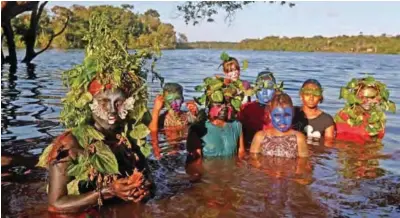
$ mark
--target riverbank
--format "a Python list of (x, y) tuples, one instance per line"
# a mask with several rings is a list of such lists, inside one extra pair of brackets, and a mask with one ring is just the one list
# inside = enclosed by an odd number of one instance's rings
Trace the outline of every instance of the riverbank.
[(400, 34), (394, 37), (384, 36), (383, 35), (378, 37), (374, 36), (344, 36), (330, 37), (315, 36), (307, 38), (305, 37), (281, 37), (269, 36), (262, 39), (246, 39), (239, 42), (232, 42), (204, 41), (183, 43), (179, 43), (176, 45), (176, 49), (218, 49), (241, 50), (251, 50), (274, 51), (308, 52), (325, 52), (348, 53), (360, 53), (383, 54), (400, 54)]

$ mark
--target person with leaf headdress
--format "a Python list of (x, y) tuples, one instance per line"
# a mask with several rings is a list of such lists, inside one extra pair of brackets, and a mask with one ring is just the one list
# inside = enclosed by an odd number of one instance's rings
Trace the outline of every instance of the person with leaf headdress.
[(204, 84), (195, 87), (196, 91), (204, 91), (204, 94), (200, 97), (194, 99), (199, 105), (205, 105), (208, 109), (208, 119), (195, 124), (190, 127), (187, 140), (187, 149), (191, 156), (196, 159), (199, 157), (234, 156), (236, 155), (243, 156), (245, 151), (241, 123), (235, 119), (235, 113), (240, 110), (241, 103), (244, 95), (244, 90), (241, 80), (234, 81), (226, 85), (223, 78), (209, 77), (204, 79)]
[[(155, 100), (153, 109), (152, 114), (152, 120), (149, 126), (150, 131), (152, 136), (153, 150), (154, 155), (157, 159), (161, 159), (160, 149), (158, 143), (158, 137), (159, 129), (163, 129), (167, 137), (167, 140), (171, 146), (174, 146), (181, 141), (186, 138), (186, 131), (189, 124), (195, 122), (197, 118), (198, 109), (196, 103), (192, 100), (185, 103), (189, 111), (182, 111), (181, 108), (184, 101), (183, 92), (183, 88), (180, 84), (176, 83), (166, 83), (163, 88), (163, 91), (162, 95), (158, 95)], [(167, 110), (160, 116), (160, 112), (165, 105)]]
[(70, 90), (62, 101), (63, 107), (61, 114), (61, 121), (68, 130), (59, 136), (44, 150), (39, 159), (37, 166), (47, 168), (49, 172), (48, 194), (49, 204), (48, 210), (56, 213), (76, 212), (90, 208), (97, 205), (101, 206), (104, 200), (114, 200), (121, 199), (126, 201), (139, 202), (148, 197), (153, 188), (146, 160), (141, 150), (145, 144), (145, 138), (149, 132), (146, 119), (147, 112), (147, 93), (145, 75), (141, 69), (152, 54), (146, 51), (138, 51), (134, 54), (129, 54), (121, 43), (118, 33), (112, 31), (112, 18), (100, 13), (92, 13), (88, 33), (85, 38), (88, 42), (83, 63), (63, 73), (63, 82)]
[(378, 81), (373, 77), (369, 76), (361, 79), (353, 78), (346, 86), (341, 88), (339, 99), (343, 98), (347, 101), (345, 107), (340, 110), (335, 116), (337, 139), (341, 140), (350, 141), (363, 144), (368, 141), (375, 141), (384, 138), (386, 118), (384, 111), (396, 112), (396, 107), (395, 103), (389, 100), (389, 91), (384, 83)]
[[(241, 67), (237, 59), (228, 55), (226, 52), (222, 52), (224, 53), (221, 53), (220, 58), (222, 61), (221, 65), (223, 70), (224, 76), (224, 84), (228, 84), (235, 81), (240, 80)], [(249, 82), (245, 80), (241, 80), (244, 88), (247, 90), (251, 87)], [(243, 70), (247, 69), (248, 65), (248, 64), (247, 60), (244, 60), (242, 64), (242, 68)], [(246, 95), (243, 100), (243, 102), (245, 102), (249, 101), (250, 96)], [(217, 77), (219, 77), (218, 74)]]
[(245, 143), (247, 149), (250, 145), (256, 132), (257, 132), (270, 125), (270, 121), (268, 118), (267, 113), (270, 101), (277, 92), (281, 92), (283, 88), (283, 82), (279, 85), (276, 84), (276, 80), (272, 72), (266, 70), (258, 73), (252, 92), (256, 94), (257, 100), (243, 104), (239, 113), (238, 114), (238, 120), (243, 124), (243, 128)]
[(323, 89), (321, 84), (317, 80), (313, 79), (307, 79), (303, 84), (299, 92), (301, 100), (303, 105), (300, 107), (295, 107), (293, 122), (293, 128), (298, 131), (303, 132), (307, 137), (307, 143), (309, 144), (320, 145), (321, 142), (328, 146), (332, 145), (335, 135), (334, 136), (335, 128), (335, 123), (331, 115), (327, 114), (318, 107), (318, 103), (319, 104), (323, 102)]

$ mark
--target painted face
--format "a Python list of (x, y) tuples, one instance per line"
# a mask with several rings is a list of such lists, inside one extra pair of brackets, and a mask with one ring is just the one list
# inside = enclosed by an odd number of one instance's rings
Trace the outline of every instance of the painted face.
[(93, 117), (97, 123), (106, 128), (114, 125), (118, 120), (125, 119), (128, 110), (133, 108), (134, 99), (129, 98), (127, 102), (125, 96), (122, 91), (118, 89), (114, 90), (109, 89), (99, 93), (95, 95), (93, 99), (93, 103), (89, 105), (93, 113)]
[(313, 108), (317, 107), (322, 98), (322, 89), (317, 85), (312, 83), (308, 83), (310, 84), (307, 84), (302, 88), (300, 92), (300, 96), (302, 100), (303, 105), (309, 108)]
[(165, 102), (166, 106), (176, 112), (180, 112), (182, 104), (183, 104), (183, 100), (182, 96), (176, 93), (166, 93), (165, 98)]
[(240, 71), (237, 69), (234, 68), (232, 69), (228, 72), (226, 74), (227, 78), (233, 81), (235, 81), (239, 79), (240, 75)]
[(212, 119), (217, 119), (226, 121), (231, 119), (232, 113), (232, 109), (231, 107), (226, 105), (227, 104), (214, 103), (212, 107), (210, 108), (209, 113), (209, 117)]
[(264, 80), (263, 83), (261, 90), (260, 90), (256, 92), (256, 96), (258, 100), (261, 104), (266, 104), (271, 101), (272, 98), (275, 92), (274, 85), (274, 83), (270, 80)]
[(358, 95), (362, 102), (361, 106), (364, 110), (369, 111), (374, 105), (378, 104), (380, 100), (378, 95), (378, 91), (373, 87), (366, 87), (362, 89), (361, 89)]
[(273, 123), (274, 128), (282, 132), (286, 132), (287, 131), (291, 128), (293, 115), (293, 108), (288, 106), (282, 107), (274, 107), (271, 113), (272, 125)]

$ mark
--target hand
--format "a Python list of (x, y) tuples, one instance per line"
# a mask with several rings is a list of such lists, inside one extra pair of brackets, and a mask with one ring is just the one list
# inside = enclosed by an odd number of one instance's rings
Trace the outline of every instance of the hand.
[(186, 102), (187, 107), (189, 111), (192, 115), (197, 115), (198, 111), (198, 108), (195, 102), (193, 101), (190, 101)]
[(134, 183), (129, 183), (129, 182), (128, 178), (123, 178), (121, 179), (115, 180), (110, 186), (110, 192), (112, 196), (115, 196), (120, 198), (126, 201), (128, 201), (134, 192), (134, 190), (140, 187), (141, 186), (141, 182), (140, 184)]
[(161, 95), (159, 95), (155, 98), (154, 103), (153, 109), (158, 110), (158, 111), (162, 109), (164, 104), (164, 97)]
[(239, 149), (238, 154), (239, 159), (243, 160), (242, 159), (244, 158), (246, 153), (244, 149)]

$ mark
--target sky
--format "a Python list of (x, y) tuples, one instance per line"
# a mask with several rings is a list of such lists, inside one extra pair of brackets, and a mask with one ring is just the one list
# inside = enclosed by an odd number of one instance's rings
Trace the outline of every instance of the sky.
[(52, 1), (47, 4), (48, 9), (56, 5), (68, 7), (74, 4), (86, 6), (95, 5), (103, 5), (105, 4), (119, 6), (122, 4), (130, 4), (134, 5), (133, 11), (143, 13), (148, 9), (154, 9), (158, 11), (162, 22), (170, 23), (175, 26), (175, 31), (186, 35), (191, 42), (196, 41), (225, 41), (238, 42), (247, 38), (261, 38), (272, 35), (277, 36), (285, 36), (289, 37), (300, 36), (310, 37), (316, 35), (328, 36), (347, 35), (358, 35), (361, 31), (365, 35), (380, 35), (385, 32), (388, 35), (400, 35), (400, 2), (297, 2), (295, 7), (282, 6), (278, 4), (273, 4), (258, 2), (244, 7), (244, 10), (237, 12), (234, 20), (230, 24), (224, 21), (225, 14), (221, 11), (215, 18), (215, 22), (211, 23), (204, 22), (199, 25), (194, 26), (190, 24), (186, 25), (182, 17), (179, 16), (176, 6), (184, 2), (161, 2), (153, 1), (143, 2), (139, 1), (135, 2), (129, 1), (124, 2), (118, 1), (102, 1), (56, 2)]

